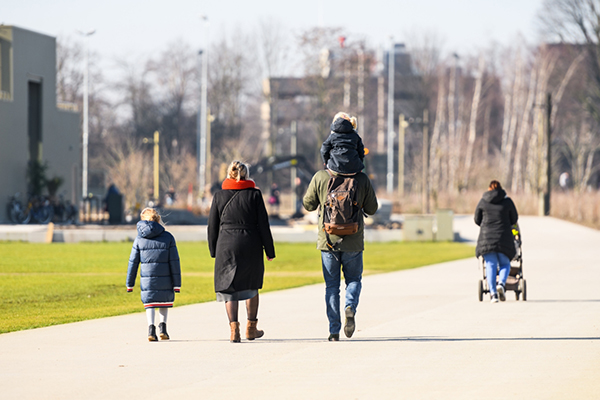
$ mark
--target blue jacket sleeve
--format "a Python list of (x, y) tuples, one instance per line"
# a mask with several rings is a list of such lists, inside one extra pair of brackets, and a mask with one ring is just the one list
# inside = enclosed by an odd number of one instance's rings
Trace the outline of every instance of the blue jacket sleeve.
[(126, 287), (129, 289), (134, 287), (138, 269), (140, 261), (140, 254), (137, 237), (134, 241), (129, 259), (129, 261), (126, 282)]
[(181, 275), (180, 260), (176, 244), (174, 237), (170, 245), (169, 252), (169, 261), (170, 271), (175, 292), (179, 292), (181, 287)]

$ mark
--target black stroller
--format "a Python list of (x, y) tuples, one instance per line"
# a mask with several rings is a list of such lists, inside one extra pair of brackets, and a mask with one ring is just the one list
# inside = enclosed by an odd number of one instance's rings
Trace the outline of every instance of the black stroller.
[[(512, 230), (514, 237), (514, 241), (516, 249), (516, 255), (511, 261), (511, 266), (505, 289), (507, 291), (514, 291), (516, 300), (527, 301), (526, 281), (523, 276), (522, 243), (520, 230), (518, 224), (514, 224)], [(483, 279), (479, 280), (478, 285), (478, 297), (479, 301), (483, 301), (483, 295), (489, 293), (489, 286), (487, 281), (486, 270), (484, 263), (483, 257), (480, 257), (480, 266), (483, 272)]]

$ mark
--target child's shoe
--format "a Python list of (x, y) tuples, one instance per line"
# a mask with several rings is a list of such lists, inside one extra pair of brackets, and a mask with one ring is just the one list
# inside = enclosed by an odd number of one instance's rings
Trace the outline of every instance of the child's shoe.
[(159, 322), (159, 336), (161, 340), (169, 340), (170, 338), (167, 332), (166, 328), (166, 324), (165, 322), (161, 322), (160, 324)]
[(156, 329), (155, 325), (149, 325), (148, 336), (148, 340), (151, 341), (157, 341), (158, 339), (156, 335)]

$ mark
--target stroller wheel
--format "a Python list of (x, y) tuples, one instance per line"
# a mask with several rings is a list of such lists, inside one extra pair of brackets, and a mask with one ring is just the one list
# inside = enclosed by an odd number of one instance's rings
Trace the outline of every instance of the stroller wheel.
[(526, 291), (527, 293), (526, 286), (526, 280), (523, 279), (522, 284), (522, 300), (525, 301), (527, 300)]
[(480, 302), (483, 301), (483, 281), (481, 280), (479, 280), (478, 285), (478, 298)]
[(520, 292), (517, 288), (517, 290), (515, 290), (515, 297), (518, 302), (520, 296)]

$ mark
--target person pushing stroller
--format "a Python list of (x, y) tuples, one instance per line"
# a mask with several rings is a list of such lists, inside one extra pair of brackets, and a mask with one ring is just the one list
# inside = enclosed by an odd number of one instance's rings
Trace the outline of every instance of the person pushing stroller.
[[(486, 270), (486, 274), (492, 303), (506, 300), (505, 289), (511, 266), (511, 261), (516, 253), (513, 231), (513, 226), (518, 222), (518, 214), (515, 206), (497, 180), (492, 180), (489, 185), (488, 191), (484, 193), (475, 210), (474, 221), (480, 228), (476, 249), (476, 257), (483, 257)], [(497, 271), (499, 280), (496, 282)]]

